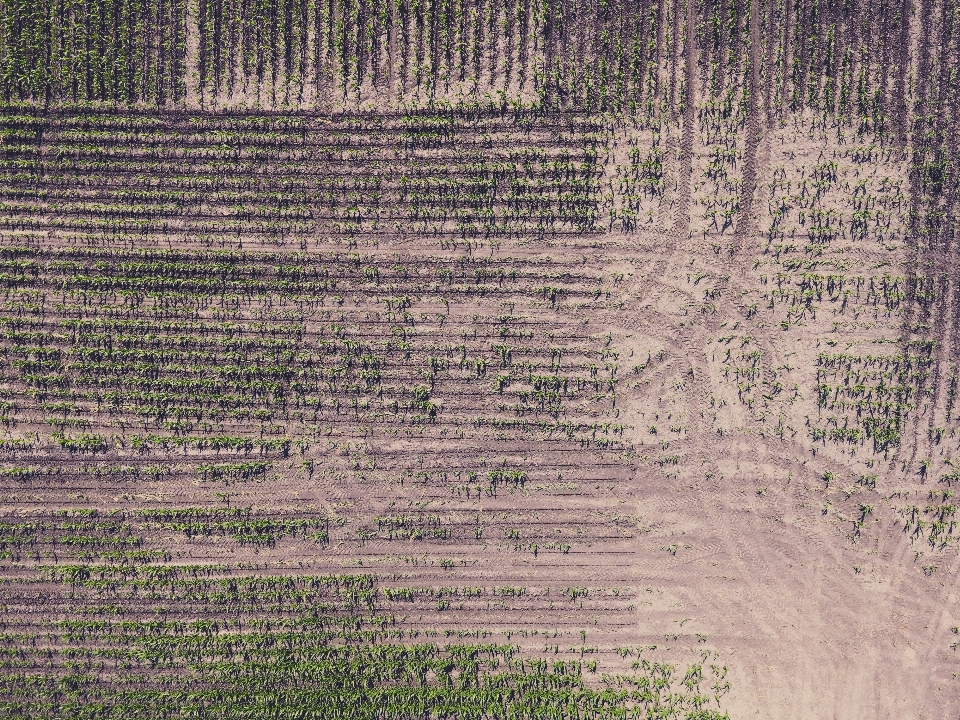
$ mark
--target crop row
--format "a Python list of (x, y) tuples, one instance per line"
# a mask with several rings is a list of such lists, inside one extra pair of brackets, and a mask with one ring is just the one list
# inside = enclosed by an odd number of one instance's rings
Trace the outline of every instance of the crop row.
[[(3, 163), (10, 185), (0, 200), (2, 226), (11, 230), (135, 230), (142, 233), (292, 233), (303, 236), (318, 232), (397, 231), (411, 221), (424, 232), (462, 235), (472, 228), (488, 227), (486, 232), (583, 232), (592, 230), (597, 218), (596, 143), (578, 134), (573, 120), (570, 148), (557, 135), (535, 142), (522, 151), (501, 146), (496, 137), (469, 126), (451, 126), (449, 135), (432, 142), (413, 130), (353, 132), (351, 141), (329, 146), (331, 132), (303, 132), (287, 138), (263, 131), (231, 135), (219, 130), (204, 130), (173, 140), (183, 124), (169, 119), (162, 133), (116, 133), (93, 129), (67, 130), (46, 119), (35, 129), (24, 129), (20, 145), (15, 130), (8, 131)], [(381, 162), (391, 156), (395, 167), (386, 173)], [(510, 126), (501, 127), (498, 134), (510, 142)]]
[[(305, 684), (315, 687), (320, 717), (366, 717), (370, 702), (389, 709), (392, 717), (419, 717), (424, 712), (456, 712), (458, 717), (491, 717), (506, 713), (544, 717), (619, 717), (625, 712), (655, 712), (661, 717), (722, 717), (705, 708), (726, 693), (725, 668), (693, 665), (680, 678), (672, 667), (638, 657), (630, 647), (618, 650), (621, 657), (636, 656), (626, 675), (598, 675), (599, 648), (587, 644), (587, 631), (570, 628), (509, 630), (420, 628), (407, 620), (411, 612), (428, 610), (435, 617), (468, 606), (470, 612), (504, 602), (523, 607), (536, 599), (569, 605), (628, 600), (585, 587), (534, 590), (521, 586), (418, 586), (387, 584), (374, 575), (251, 575), (225, 565), (194, 566), (64, 565), (49, 568), (40, 576), (2, 581), (0, 593), (7, 606), (18, 606), (22, 620), (14, 627), (4, 623), (0, 635), (0, 666), (4, 668), (2, 692), (5, 711), (12, 717), (102, 717), (106, 713), (135, 712), (141, 717), (182, 717), (185, 697), (179, 689), (185, 677), (191, 685), (191, 701), (207, 715), (231, 717), (238, 712), (261, 712), (268, 704), (275, 714), (307, 698), (296, 689)], [(500, 636), (510, 644), (495, 644)]]
[[(115, 0), (96, 8), (70, 2), (51, 12), (42, 2), (24, 1), (4, 9), (2, 85), (6, 98), (111, 101), (123, 104), (231, 104), (250, 99), (273, 106), (330, 108), (361, 105), (364, 100), (386, 105), (414, 102), (444, 103), (485, 94), (505, 105), (627, 113), (645, 119), (678, 114), (694, 81), (705, 95), (723, 98), (732, 89), (746, 105), (752, 72), (759, 76), (764, 91), (754, 104), (770, 115), (812, 107), (824, 114), (864, 118), (876, 127), (906, 130), (904, 87), (908, 73), (911, 14), (902, 4), (882, 2), (877, 11), (871, 6), (824, 6), (808, 0), (753, 8), (746, 2), (700, 4), (689, 8), (659, 2), (609, 3), (592, 0), (516, 0), (500, 5), (484, 0), (433, 0), (429, 3), (339, 0), (292, 0), (281, 9), (261, 0), (204, 0), (196, 8), (175, 0), (153, 5), (135, 0)], [(935, 74), (930, 82), (934, 92), (943, 84)], [(684, 72), (685, 56), (695, 59)]]

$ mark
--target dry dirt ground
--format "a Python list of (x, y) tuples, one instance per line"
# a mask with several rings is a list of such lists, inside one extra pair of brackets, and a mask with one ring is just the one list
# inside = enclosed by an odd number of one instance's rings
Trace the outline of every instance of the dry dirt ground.
[[(684, 668), (701, 665), (706, 706), (732, 718), (959, 720), (960, 686), (956, 483), (960, 483), (960, 301), (956, 265), (958, 19), (955, 2), (527, 2), (290, 3), (164, 0), (86, 15), (26, 1), (2, 7), (0, 182), (0, 715), (53, 718), (88, 712), (117, 688), (198, 687), (253, 654), (272, 670), (285, 629), (335, 644), (516, 644), (518, 658), (573, 661), (588, 687), (625, 687), (648, 659)], [(237, 710), (221, 697), (213, 717)], [(262, 657), (244, 642), (266, 637)]]
[[(799, 116), (763, 133), (750, 162), (741, 148), (724, 158), (704, 122), (694, 140), (621, 126), (569, 135), (575, 153), (596, 152), (603, 225), (595, 232), (458, 242), (428, 239), (429, 230), (326, 241), (312, 238), (304, 251), (270, 245), (263, 235), (243, 240), (244, 263), (276, 266), (267, 251), (318, 259), (341, 284), (311, 300), (301, 287), (228, 301), (214, 295), (179, 315), (193, 322), (232, 322), (252, 329), (255, 322), (305, 329), (297, 337), (298, 362), (338, 368), (349, 379), (364, 364), (332, 362), (322, 348), (351, 339), (370, 356), (380, 353), (381, 376), (352, 394), (331, 383), (317, 391), (321, 410), (266, 395), (261, 416), (211, 415), (186, 429), (143, 419), (123, 404), (113, 411), (37, 385), (8, 340), (8, 393), (19, 415), (7, 435), (36, 443), (9, 461), (1, 503), (7, 526), (44, 517), (56, 536), (56, 511), (122, 513), (121, 530), (175, 564), (244, 563), (253, 574), (376, 573), (383, 588), (412, 590), (389, 607), (409, 638), (506, 638), (530, 653), (599, 661), (596, 676), (625, 672), (640, 658), (715, 665), (729, 687), (716, 704), (732, 718), (955, 718), (959, 712), (957, 567), (950, 496), (957, 428), (949, 379), (955, 365), (904, 333), (916, 302), (907, 297), (906, 161), (903, 151)], [(322, 543), (294, 533), (252, 546), (227, 535), (196, 536), (137, 515), (142, 509), (246, 508), (271, 519), (325, 518), (329, 532)], [(35, 318), (34, 329), (64, 325), (83, 288), (57, 293), (54, 280), (79, 240), (17, 231), (40, 267), (32, 281), (8, 292), (7, 318)], [(294, 440), (291, 450), (266, 456), (269, 468), (245, 478), (201, 468), (225, 457), (160, 441), (197, 432)], [(56, 445), (42, 419), (56, 397), (69, 399), (110, 446), (89, 452)], [(97, 557), (41, 534), (4, 560), (6, 578), (33, 578), (38, 568)], [(73, 613), (62, 591), (40, 582), (44, 604), (8, 591), (6, 617), (33, 617), (38, 625)], [(554, 131), (519, 141), (493, 120), (507, 139), (486, 150), (475, 126), (452, 145), (459, 153), (476, 144), (490, 157), (514, 147), (560, 152)], [(82, 317), (123, 318), (124, 300), (113, 291), (89, 294)], [(757, 188), (750, 216), (729, 203), (749, 161)], [(629, 190), (651, 158), (662, 165), (661, 191)], [(188, 302), (164, 289), (135, 311), (142, 318)], [(405, 154), (409, 167), (428, 165), (449, 149)], [(55, 341), (68, 353), (95, 341), (63, 334)], [(75, 253), (89, 275), (121, 272)], [(24, 309), (46, 291), (47, 315)], [(171, 361), (156, 377), (191, 375)], [(115, 373), (117, 368), (71, 366), (73, 373)], [(219, 364), (234, 362), (225, 345), (210, 356)], [(153, 434), (149, 453), (130, 439)], [(879, 410), (855, 403), (866, 399), (894, 404)], [(632, 207), (634, 223), (609, 219)], [(178, 245), (204, 253), (202, 241)], [(14, 470), (34, 468), (29, 483)]]
[[(6, 668), (66, 673), (76, 649), (57, 624), (78, 617), (197, 621), (202, 615), (190, 602), (65, 580), (63, 567), (216, 565), (224, 577), (376, 574), (381, 612), (393, 615), (397, 642), (516, 642), (524, 656), (582, 661), (587, 683), (598, 687), (644, 659), (710, 667), (710, 706), (735, 718), (954, 719), (960, 717), (955, 483), (960, 481), (957, 326), (960, 320), (952, 235), (940, 247), (925, 223), (940, 210), (911, 163), (927, 162), (904, 137), (806, 112), (772, 112), (768, 87), (748, 79), (758, 91), (746, 105), (720, 93), (650, 126), (576, 112), (534, 118), (510, 111), (317, 114), (55, 110), (6, 107), (3, 225), (3, 422), (0, 512)], [(694, 58), (677, 53), (669, 77), (694, 82)], [(56, 661), (18, 637), (21, 631), (49, 639)], [(915, 23), (910, 53), (924, 41)]]

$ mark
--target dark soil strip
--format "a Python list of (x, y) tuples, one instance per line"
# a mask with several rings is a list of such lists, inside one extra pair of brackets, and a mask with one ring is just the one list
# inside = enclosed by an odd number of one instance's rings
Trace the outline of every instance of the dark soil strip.
[[(957, 181), (956, 166), (958, 151), (956, 146), (957, 120), (957, 101), (954, 93), (949, 92), (949, 74), (955, 66), (956, 56), (954, 47), (956, 30), (948, 14), (949, 8), (945, 2), (940, 15), (940, 29), (936, 94), (940, 111), (934, 121), (934, 136), (939, 147), (931, 149), (933, 157), (947, 164), (943, 174), (941, 191), (928, 201), (928, 209), (941, 214), (938, 221), (931, 219), (926, 222), (931, 234), (930, 258), (936, 295), (936, 304), (933, 309), (933, 339), (939, 342), (933, 377), (934, 412), (930, 414), (929, 424), (932, 429), (942, 418), (946, 403), (944, 379), (950, 375), (950, 363), (957, 358), (957, 284), (955, 278), (957, 268), (955, 229)], [(942, 205), (936, 196), (942, 195)]]
[(749, 239), (753, 226), (751, 218), (753, 207), (753, 201), (757, 183), (757, 152), (761, 136), (759, 108), (761, 48), (758, 3), (751, 3), (749, 62), (746, 75), (749, 90), (746, 123), (746, 135), (743, 156), (743, 181), (739, 215), (737, 220), (733, 246), (731, 250), (732, 255), (738, 254)]
[(763, 82), (764, 86), (764, 115), (768, 129), (772, 130), (775, 124), (774, 115), (771, 110), (774, 90), (777, 60), (774, 54), (776, 46), (777, 14), (775, 4), (766, 4), (766, 35)]
[(691, 197), (692, 169), (694, 150), (694, 138), (697, 131), (696, 102), (697, 36), (696, 32), (697, 22), (696, 10), (694, 0), (686, 0), (686, 20), (687, 32), (685, 52), (685, 94), (680, 153), (680, 170), (677, 218), (675, 225), (675, 242), (684, 240), (689, 233)]
[(912, 12), (911, 0), (901, 0), (899, 11), (900, 16), (899, 39), (895, 44), (896, 62), (891, 102), (891, 115), (896, 141), (901, 147), (906, 144), (908, 135), (908, 115), (906, 93), (906, 77), (909, 65), (911, 16)]

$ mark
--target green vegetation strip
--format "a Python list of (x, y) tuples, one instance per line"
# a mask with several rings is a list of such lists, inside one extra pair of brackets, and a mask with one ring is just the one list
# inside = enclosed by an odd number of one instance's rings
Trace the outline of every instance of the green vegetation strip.
[[(322, 718), (326, 719), (527, 718), (648, 718), (702, 720), (726, 718), (714, 709), (730, 685), (722, 681), (726, 669), (695, 664), (680, 672), (672, 666), (637, 658), (628, 674), (597, 675), (597, 664), (538, 655), (509, 644), (405, 644), (397, 617), (381, 610), (393, 602), (374, 576), (233, 576), (227, 567), (64, 566), (46, 571), (39, 581), (51, 582), (88, 610), (85, 619), (48, 620), (37, 634), (0, 632), (0, 715), (6, 718)], [(204, 619), (173, 619), (191, 611)]]

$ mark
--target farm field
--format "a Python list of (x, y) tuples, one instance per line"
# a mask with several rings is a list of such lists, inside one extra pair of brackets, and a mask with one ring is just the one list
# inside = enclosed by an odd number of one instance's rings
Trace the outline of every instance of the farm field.
[(956, 488), (960, 478), (960, 300), (956, 274), (958, 12), (952, 0), (857, 3), (644, 2), (255, 0), (22, 2), (0, 5), (0, 714), (12, 718), (956, 718), (960, 713)]

